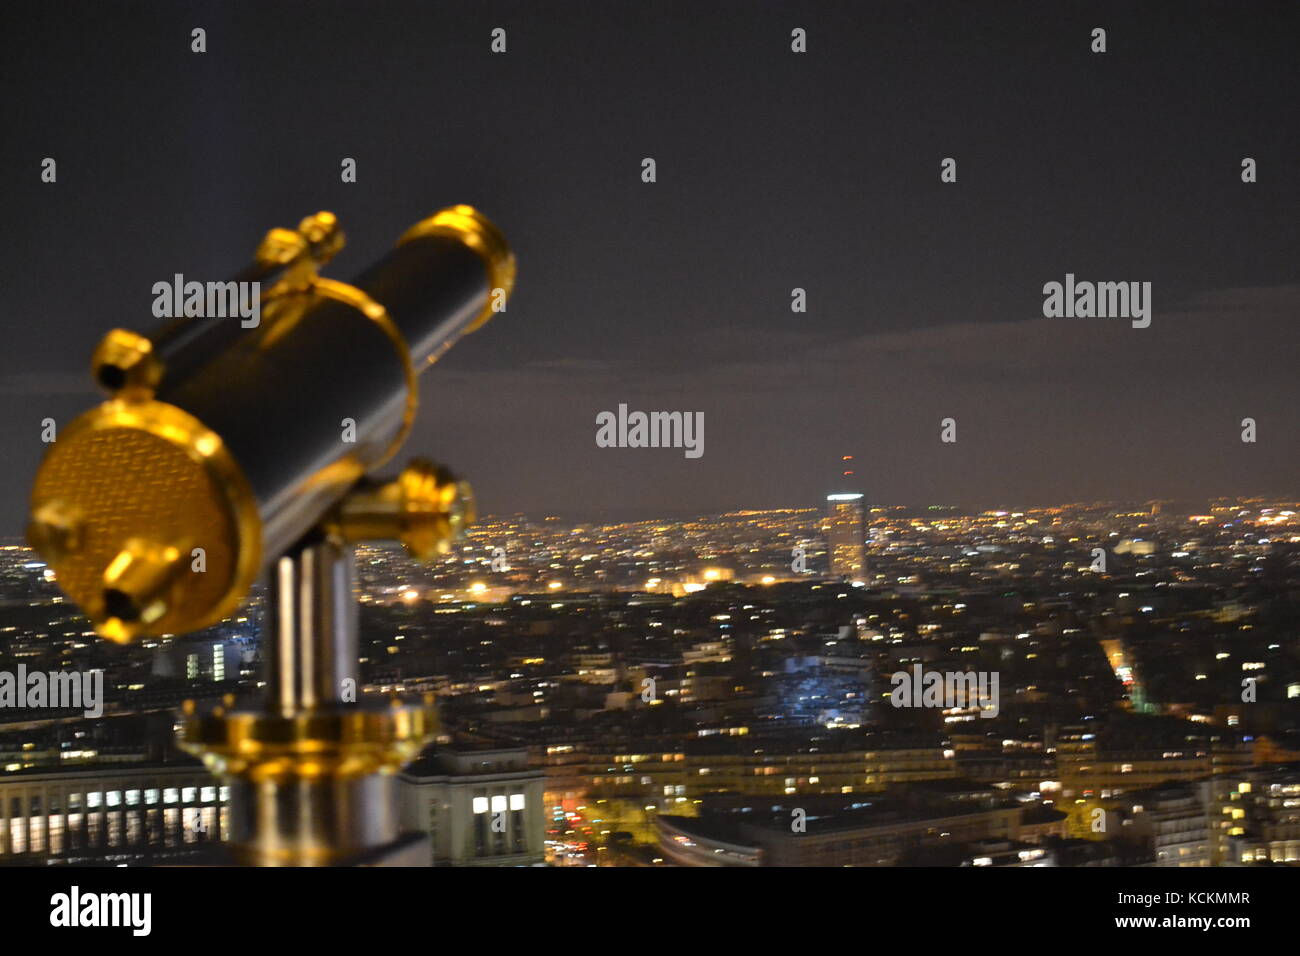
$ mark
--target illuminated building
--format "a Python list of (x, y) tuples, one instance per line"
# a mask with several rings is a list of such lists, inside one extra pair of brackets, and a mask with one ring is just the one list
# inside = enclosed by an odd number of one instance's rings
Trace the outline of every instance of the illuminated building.
[(1300, 769), (1293, 766), (1277, 766), (1268, 768), (1255, 768), (1217, 775), (1201, 784), (1201, 798), (1207, 812), (1211, 845), (1211, 865), (1250, 865), (1264, 863), (1300, 864)]
[[(1017, 840), (1021, 808), (1009, 805), (915, 808), (891, 803), (825, 811), (805, 805), (772, 805), (770, 799), (759, 798), (725, 812), (707, 810), (698, 817), (661, 816), (656, 820), (661, 854), (672, 864), (683, 866), (890, 866), (903, 862), (908, 854), (967, 843)], [(1033, 855), (1033, 863), (1017, 855), (1018, 865), (1035, 865), (1043, 851), (1025, 846), (1026, 856)]]
[(715, 567), (706, 567), (693, 574), (684, 577), (672, 585), (672, 594), (677, 597), (702, 591), (710, 585), (734, 580), (734, 572), (731, 568)]
[(227, 791), (197, 762), (177, 765), (140, 765), (89, 770), (82, 768), (53, 771), (9, 773), (0, 778), (0, 860), (27, 853), (50, 862), (82, 863), (107, 861), (130, 862), (169, 856), (199, 844), (222, 840), (228, 827)]
[[(228, 790), (196, 762), (174, 764), (138, 764), (111, 767), (9, 772), (0, 777), (0, 862), (20, 857), (54, 863), (76, 863), (181, 861), (204, 845), (225, 841), (229, 831)], [(434, 865), (528, 865), (541, 863), (544, 855), (543, 770), (529, 768), (527, 749), (442, 751), (417, 759), (400, 778), (403, 824), (429, 835)]]
[(182, 677), (188, 681), (221, 682), (240, 678), (244, 655), (244, 640), (221, 636), (216, 639), (198, 640), (177, 639), (160, 645), (154, 650), (151, 665), (151, 674), (156, 677), (171, 678)]
[(1141, 723), (1115, 721), (1100, 734), (1082, 725), (1062, 728), (1057, 744), (1057, 766), (1063, 796), (1069, 798), (1109, 798), (1134, 791), (1153, 788), (1167, 782), (1192, 782), (1218, 773), (1248, 768), (1253, 761), (1251, 746), (1238, 735), (1200, 730), (1192, 732), (1178, 723), (1145, 730)]
[(828, 511), (826, 527), (831, 576), (852, 581), (862, 579), (865, 569), (865, 537), (863, 495), (859, 493), (840, 493), (827, 495)]
[(959, 866), (1017, 868), (1056, 866), (1055, 854), (1049, 849), (1018, 840), (992, 839), (976, 841), (968, 846)]
[(660, 835), (661, 852), (669, 863), (681, 866), (712, 867), (734, 866), (755, 867), (762, 865), (762, 849), (755, 840), (740, 832), (738, 828), (720, 828), (694, 818), (660, 816), (656, 822)]
[(955, 776), (955, 761), (946, 757), (937, 738), (874, 734), (852, 730), (806, 731), (754, 734), (746, 728), (734, 728), (674, 743), (665, 738), (635, 742), (612, 735), (547, 745), (542, 761), (546, 766), (548, 789), (556, 798), (584, 798), (597, 790), (609, 796), (629, 797), (664, 810), (683, 802), (718, 793), (747, 794), (779, 797), (797, 794), (820, 795), (879, 792), (893, 785), (952, 780)]
[(842, 663), (834, 659), (814, 655), (789, 657), (784, 662), (784, 672), (775, 675), (768, 681), (776, 700), (776, 711), (781, 719), (797, 724), (817, 724), (830, 727), (838, 726), (857, 727), (865, 722), (870, 669), (866, 660), (852, 660)]
[(418, 759), (401, 774), (401, 814), (405, 830), (428, 833), (433, 865), (510, 866), (542, 864), (544, 857), (544, 770), (529, 768), (527, 748), (465, 750), (440, 748)]
[(1122, 803), (1127, 818), (1123, 822), (1122, 833), (1148, 841), (1156, 867), (1198, 867), (1210, 865), (1210, 833), (1204, 808), (1196, 791), (1189, 787), (1167, 787), (1127, 794)]

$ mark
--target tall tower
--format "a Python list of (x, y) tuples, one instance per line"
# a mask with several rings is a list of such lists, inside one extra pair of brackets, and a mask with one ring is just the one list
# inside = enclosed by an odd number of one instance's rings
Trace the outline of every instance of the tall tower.
[(827, 515), (825, 526), (831, 577), (851, 581), (864, 579), (865, 571), (865, 530), (863, 494), (851, 490), (856, 484), (853, 455), (843, 455), (841, 459), (841, 472), (835, 485), (836, 491), (827, 497)]
[(862, 580), (865, 572), (865, 534), (863, 493), (835, 493), (827, 496), (828, 512), (826, 526), (831, 576), (852, 581)]

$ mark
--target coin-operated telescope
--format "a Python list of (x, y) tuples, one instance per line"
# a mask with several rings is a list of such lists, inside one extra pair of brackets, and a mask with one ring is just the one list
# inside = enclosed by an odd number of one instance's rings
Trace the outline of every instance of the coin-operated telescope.
[(237, 318), (184, 317), (149, 335), (118, 329), (109, 332), (93, 354), (93, 375), (110, 398), (64, 427), (39, 468), (32, 494), (28, 539), (53, 568), (59, 584), (106, 638), (118, 642), (201, 629), (235, 612), (260, 574), (267, 572), (267, 700), (255, 709), (220, 707), (200, 716), (189, 704), (181, 743), (231, 783), (229, 842), (239, 862), (261, 865), (320, 865), (420, 861), (421, 840), (400, 834), (394, 790), (396, 770), (436, 733), (436, 711), (425, 705), (354, 703), (358, 664), (352, 544), (368, 540), (399, 540), (420, 559), (443, 553), (475, 516), (470, 488), (442, 467), (416, 459), (389, 481), (371, 477), (404, 443), (416, 414), (418, 375), (459, 339), (501, 309), (515, 282), (515, 259), (499, 230), (474, 208), (462, 205), (445, 209), (407, 230), (390, 253), (349, 284), (321, 277), (317, 270), (343, 246), (334, 214), (323, 212), (304, 219), (297, 230), (272, 229), (234, 283), (259, 283), (260, 321), (251, 329)]

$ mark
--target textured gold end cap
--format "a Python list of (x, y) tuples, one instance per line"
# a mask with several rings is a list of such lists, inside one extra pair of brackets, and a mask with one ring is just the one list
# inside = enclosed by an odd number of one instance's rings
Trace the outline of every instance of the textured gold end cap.
[(28, 539), (52, 567), (61, 587), (106, 638), (123, 644), (141, 636), (188, 632), (213, 624), (237, 610), (260, 569), (261, 523), (257, 503), (239, 467), (216, 434), (180, 408), (153, 400), (111, 400), (82, 415), (65, 428), (41, 464), (33, 487)]

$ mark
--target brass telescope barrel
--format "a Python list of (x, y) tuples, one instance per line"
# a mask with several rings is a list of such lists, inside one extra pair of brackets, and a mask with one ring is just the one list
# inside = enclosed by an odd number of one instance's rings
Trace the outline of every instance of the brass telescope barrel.
[(404, 485), (355, 500), (330, 517), (368, 472), (389, 460), (403, 443), (415, 415), (419, 372), (498, 309), (514, 285), (514, 258), (499, 230), (473, 207), (454, 205), (414, 225), (385, 257), (348, 284), (323, 278), (315, 270), (342, 246), (342, 232), (329, 212), (307, 218), (297, 229), (268, 232), (252, 265), (233, 280), (260, 283), (260, 323), (245, 328), (239, 317), (178, 319), (150, 336), (119, 329), (108, 333), (94, 355), (94, 376), (110, 397), (63, 428), (45, 457), (33, 488), (29, 539), (54, 569), (59, 584), (106, 637), (123, 643), (143, 635), (184, 633), (210, 625), (236, 610), (258, 574), (321, 522), (370, 531), (410, 506), (404, 493), (442, 502), (445, 512), (412, 531), (408, 544), (441, 545), (473, 506), (466, 489), (443, 470), (427, 467), (403, 475)]

